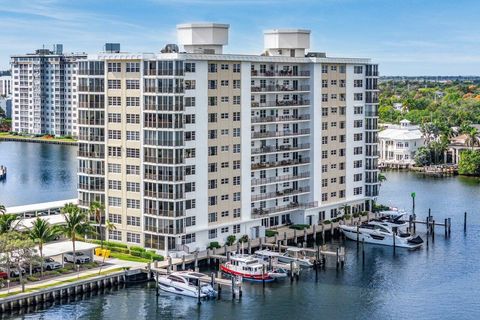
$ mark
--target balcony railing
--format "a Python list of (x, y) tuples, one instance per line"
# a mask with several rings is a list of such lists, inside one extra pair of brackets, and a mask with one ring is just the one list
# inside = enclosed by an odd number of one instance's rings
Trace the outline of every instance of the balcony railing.
[(172, 182), (179, 181), (184, 181), (184, 177), (183, 176), (179, 177), (174, 175), (168, 175), (150, 174), (146, 173), (144, 177), (146, 179), (158, 181), (168, 181)]
[(257, 117), (253, 117), (251, 120), (252, 123), (258, 123), (275, 122), (279, 122), (298, 121), (307, 120), (311, 119), (309, 114), (304, 114), (306, 115), (292, 116), (276, 116), (278, 117), (273, 116)]
[(255, 217), (263, 216), (275, 213), (277, 213), (295, 210), (299, 209), (303, 209), (314, 208), (318, 206), (318, 202), (314, 202), (302, 203), (291, 202), (290, 204), (276, 207), (268, 208), (253, 208), (252, 211), (252, 215)]
[(308, 178), (310, 177), (310, 173), (308, 172), (304, 172), (297, 175), (285, 175), (266, 178), (264, 178), (252, 179), (251, 184), (254, 186), (258, 185), (262, 185), (272, 183), (282, 182), (286, 181), (297, 180)]
[(251, 169), (254, 170), (263, 169), (267, 169), (286, 166), (298, 165), (302, 164), (306, 164), (310, 162), (310, 158), (304, 158), (302, 159), (282, 160), (283, 161), (273, 162), (267, 162), (255, 163), (251, 165)]
[(105, 136), (86, 135), (79, 135), (79, 140), (82, 141), (87, 141), (104, 142), (105, 140)]
[(176, 193), (158, 192), (145, 190), (145, 196), (148, 197), (160, 199), (182, 199), (184, 198), (184, 194), (182, 193)]
[(272, 199), (280, 197), (286, 197), (298, 194), (310, 192), (310, 187), (306, 186), (308, 187), (302, 187), (295, 189), (287, 189), (280, 191), (273, 192), (260, 194), (256, 195), (252, 195), (252, 201), (258, 201), (263, 200)]
[(251, 107), (254, 108), (266, 108), (271, 107), (298, 106), (305, 106), (310, 105), (310, 100), (275, 100), (277, 101), (259, 102), (251, 102)]
[(251, 87), (251, 91), (252, 93), (257, 92), (282, 92), (303, 91), (310, 91), (310, 86), (307, 85), (297, 86), (277, 85), (269, 85), (271, 86), (266, 86), (262, 87), (258, 86), (253, 86)]
[(174, 218), (177, 217), (181, 217), (185, 215), (185, 211), (183, 210), (178, 211), (164, 210), (159, 210), (150, 208), (146, 208), (144, 212), (146, 214), (164, 217), (170, 217)]
[(276, 131), (256, 132), (252, 132), (251, 138), (254, 139), (262, 138), (277, 137), (293, 136), (300, 135), (306, 135), (310, 134), (310, 130), (311, 129), (307, 128), (306, 129), (302, 129), (298, 131), (284, 130), (286, 131)]
[(163, 234), (180, 234), (185, 233), (185, 228), (176, 228), (178, 229), (171, 227), (159, 227), (147, 225), (145, 225), (144, 230), (146, 231)]
[(105, 153), (99, 152), (94, 152), (82, 151), (78, 151), (78, 156), (81, 157), (96, 158), (103, 159), (105, 157)]
[(174, 158), (162, 157), (157, 157), (145, 156), (144, 159), (145, 162), (157, 164), (181, 164), (184, 162), (183, 159)]
[(295, 71), (291, 70), (285, 71), (282, 70), (278, 71), (267, 71), (263, 72), (256, 70), (252, 70), (251, 72), (251, 76), (254, 77), (309, 77), (310, 75), (310, 71)]
[(93, 191), (104, 191), (105, 189), (106, 188), (102, 185), (92, 185), (79, 183), (78, 186), (79, 189)]
[(310, 145), (311, 144), (307, 143), (306, 144), (302, 144), (294, 146), (289, 145), (273, 146), (266, 146), (259, 148), (253, 148), (251, 151), (252, 155), (262, 154), (266, 153), (283, 152), (299, 150), (306, 149), (310, 149)]
[(102, 169), (103, 170), (88, 168), (84, 168), (80, 167), (79, 170), (80, 173), (88, 174), (99, 175), (104, 175), (105, 173), (106, 172)]

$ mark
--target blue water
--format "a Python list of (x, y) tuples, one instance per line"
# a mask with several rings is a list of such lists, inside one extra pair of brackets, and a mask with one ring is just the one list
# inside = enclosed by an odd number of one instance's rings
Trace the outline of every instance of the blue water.
[(43, 202), (55, 201), (76, 198), (77, 194), (76, 188), (77, 180), (76, 170), (77, 166), (76, 159), (76, 155), (77, 147), (73, 146), (36, 143), (14, 142), (0, 142), (0, 165), (6, 166), (8, 170), (7, 179), (0, 182), (0, 203), (8, 207)]
[[(354, 242), (346, 242), (347, 256), (345, 270), (337, 272), (331, 261), (326, 271), (318, 271), (317, 278), (314, 271), (303, 272), (298, 282), (287, 281), (268, 284), (264, 290), (261, 284), (245, 284), (242, 301), (232, 301), (228, 291), (224, 291), (221, 299), (216, 301), (205, 301), (199, 307), (194, 299), (163, 293), (157, 299), (153, 285), (141, 285), (71, 303), (60, 305), (28, 315), (11, 315), (16, 319), (201, 319), (373, 319), (480, 319), (480, 226), (477, 211), (480, 206), (479, 188), (480, 180), (456, 177), (438, 179), (410, 173), (386, 172), (387, 182), (383, 183), (378, 201), (410, 209), (411, 205), (410, 192), (417, 192), (416, 214), (420, 218), (425, 218), (430, 207), (435, 220), (443, 222), (444, 217), (452, 217), (452, 233), (450, 239), (445, 239), (443, 231), (438, 227), (434, 243), (430, 241), (429, 248), (411, 252), (399, 249), (394, 253), (391, 247), (365, 245), (365, 261)], [(463, 211), (469, 212), (467, 234), (463, 232)], [(416, 230), (423, 232), (424, 228), (420, 226)]]

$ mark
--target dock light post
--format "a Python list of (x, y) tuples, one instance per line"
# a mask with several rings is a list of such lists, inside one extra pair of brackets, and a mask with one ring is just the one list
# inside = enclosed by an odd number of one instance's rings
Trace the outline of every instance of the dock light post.
[(80, 273), (80, 265), (76, 265), (77, 271), (77, 281), (79, 279)]
[(9, 295), (10, 291), (10, 281), (12, 280), (8, 279), (7, 280), (7, 292)]
[(416, 193), (414, 192), (411, 193), (412, 201), (412, 208), (414, 212), (415, 210), (415, 201)]

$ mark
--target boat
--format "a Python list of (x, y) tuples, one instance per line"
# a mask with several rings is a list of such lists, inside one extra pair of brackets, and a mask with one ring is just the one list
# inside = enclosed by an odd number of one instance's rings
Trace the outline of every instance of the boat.
[(278, 261), (278, 257), (280, 256), (280, 253), (266, 249), (267, 250), (258, 250), (252, 255), (259, 260), (259, 262), (267, 266), (268, 273), (272, 278), (279, 279), (286, 278), (288, 275), (288, 270), (291, 265), (284, 263)]
[(304, 249), (295, 247), (288, 247), (284, 253), (278, 256), (278, 261), (280, 262), (289, 263), (293, 262), (297, 264), (298, 266), (303, 267), (313, 267), (313, 261), (314, 260), (309, 257)]
[(381, 217), (372, 220), (374, 221), (378, 221), (383, 223), (387, 225), (388, 227), (393, 228), (395, 227), (400, 230), (400, 228), (403, 232), (408, 226), (408, 222), (403, 220), (401, 220), (404, 215), (405, 217), (406, 213), (406, 212), (402, 210), (399, 210), (394, 208), (391, 210), (383, 211), (379, 213)]
[(226, 262), (220, 266), (221, 271), (232, 276), (240, 276), (244, 279), (250, 281), (273, 281), (275, 278), (270, 275), (266, 268), (265, 264), (261, 262), (256, 258), (250, 255), (238, 254), (230, 257), (230, 260)]
[(216, 296), (217, 292), (213, 289), (211, 285), (206, 283), (202, 284), (200, 281), (201, 278), (205, 277), (205, 275), (201, 273), (189, 271), (181, 271), (177, 272), (174, 272), (168, 275), (159, 277), (157, 280), (160, 288), (161, 289), (167, 292), (173, 293), (190, 297), (197, 298), (199, 294), (201, 298), (211, 298)]
[(398, 247), (412, 249), (416, 249), (422, 246), (424, 240), (419, 236), (415, 237), (398, 229), (392, 228), (382, 222), (376, 221), (370, 221), (359, 226), (351, 225), (340, 225), (340, 228), (343, 232), (346, 238), (357, 241), (357, 231), (358, 233), (358, 240), (368, 243), (392, 246), (394, 245), (394, 236), (395, 238), (395, 246)]

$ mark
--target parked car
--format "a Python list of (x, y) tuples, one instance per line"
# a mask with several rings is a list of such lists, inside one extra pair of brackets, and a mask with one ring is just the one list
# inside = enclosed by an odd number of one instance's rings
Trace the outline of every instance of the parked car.
[(9, 278), (8, 277), (8, 276), (7, 272), (0, 271), (0, 278), (5, 279)]
[[(61, 263), (58, 262), (51, 258), (45, 258), (44, 261), (43, 266), (44, 270), (48, 270), (47, 271), (58, 269), (62, 267)], [(41, 272), (41, 264), (40, 262), (36, 262), (36, 263), (32, 265), (32, 273), (36, 273)], [(24, 265), (25, 270), (29, 270), (30, 266), (28, 265)]]
[(75, 260), (74, 257), (73, 252), (68, 252), (64, 254), (64, 261), (66, 262), (70, 262), (80, 264), (91, 262), (91, 258), (83, 253), (84, 252), (76, 252), (75, 255)]
[[(4, 272), (8, 274), (9, 271), (10, 273), (10, 277), (19, 277), (20, 273), (19, 272), (17, 269), (17, 267), (12, 265), (11, 267), (10, 265), (10, 270), (7, 269), (9, 268), (3, 268), (5, 267), (0, 268), (0, 272)], [(20, 270), (23, 276), (26, 272), (26, 270), (22, 267)]]

